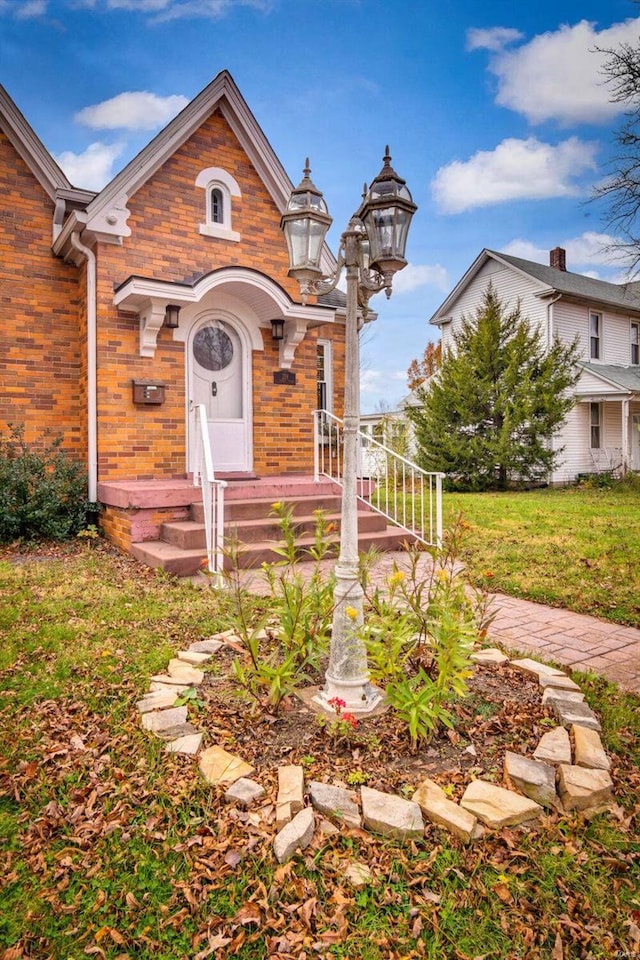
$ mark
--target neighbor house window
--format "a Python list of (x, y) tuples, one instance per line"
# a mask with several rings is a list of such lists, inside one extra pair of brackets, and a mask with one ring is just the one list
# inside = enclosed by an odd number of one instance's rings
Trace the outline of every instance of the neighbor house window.
[(592, 311), (590, 314), (590, 359), (595, 360), (601, 359), (602, 353), (601, 347), (602, 333), (602, 314)]
[(331, 341), (325, 340), (318, 340), (317, 345), (317, 407), (321, 410), (332, 411), (332, 372)]
[(211, 167), (201, 171), (196, 180), (196, 186), (205, 190), (205, 222), (199, 225), (199, 232), (203, 235), (236, 242), (240, 240), (240, 234), (232, 229), (233, 202), (241, 197), (240, 188), (235, 178), (222, 168)]
[(590, 445), (592, 449), (597, 449), (601, 448), (601, 405), (598, 403), (590, 403)]
[(632, 365), (640, 365), (640, 323), (636, 322), (631, 322), (630, 327), (630, 361)]

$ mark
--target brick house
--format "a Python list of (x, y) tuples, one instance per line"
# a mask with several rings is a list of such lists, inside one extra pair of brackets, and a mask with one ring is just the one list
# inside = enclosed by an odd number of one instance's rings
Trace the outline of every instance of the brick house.
[[(320, 396), (339, 415), (344, 375), (344, 303), (339, 293), (301, 304), (297, 283), (288, 277), (288, 254), (279, 221), (293, 186), (228, 72), (222, 72), (98, 194), (72, 186), (4, 90), (0, 88), (0, 287), (3, 320), (0, 330), (0, 429), (22, 422), (27, 441), (36, 441), (46, 431), (63, 432), (65, 449), (87, 464), (89, 498), (101, 502), (103, 530), (123, 549), (157, 538), (163, 522), (184, 520), (196, 495), (190, 481), (195, 449), (194, 404), (206, 404), (217, 474), (237, 480), (259, 478), (265, 495), (275, 499), (286, 483), (310, 478), (313, 468), (312, 414)], [(336, 264), (328, 248), (324, 254), (327, 273)], [(282, 330), (282, 339), (274, 339), (274, 320)]]

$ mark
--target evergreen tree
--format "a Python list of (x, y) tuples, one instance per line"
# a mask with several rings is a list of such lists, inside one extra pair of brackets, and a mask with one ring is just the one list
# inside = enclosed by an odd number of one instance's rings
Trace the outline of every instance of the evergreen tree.
[(521, 314), (519, 304), (509, 312), (490, 284), (473, 318), (463, 318), (461, 330), (453, 337), (454, 347), (445, 351), (440, 371), (427, 387), (418, 387), (416, 392), (421, 403), (408, 411), (415, 428), (419, 462), (426, 470), (446, 472), (450, 485), (467, 490), (506, 489), (509, 483), (523, 483), (542, 478), (551, 470), (561, 451), (552, 451), (549, 442), (577, 400), (571, 390), (579, 376), (577, 342), (565, 346), (557, 339), (547, 351), (539, 334)]

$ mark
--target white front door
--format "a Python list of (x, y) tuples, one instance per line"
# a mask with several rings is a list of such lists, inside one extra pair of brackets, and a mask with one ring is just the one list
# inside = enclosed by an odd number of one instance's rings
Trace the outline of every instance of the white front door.
[(640, 471), (640, 414), (632, 414), (631, 419), (631, 469), (635, 471)]
[[(196, 325), (189, 339), (188, 355), (189, 371), (189, 396), (192, 407), (201, 403), (206, 408), (214, 468), (216, 472), (246, 471), (250, 469), (250, 442), (247, 388), (247, 360), (240, 336), (231, 324), (218, 319), (207, 319)], [(191, 429), (191, 462), (193, 470), (193, 452), (195, 448), (195, 430)]]

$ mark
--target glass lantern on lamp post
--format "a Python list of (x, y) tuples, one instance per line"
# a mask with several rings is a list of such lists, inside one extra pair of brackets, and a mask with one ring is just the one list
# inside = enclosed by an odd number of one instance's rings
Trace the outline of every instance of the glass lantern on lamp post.
[(383, 290), (390, 297), (394, 273), (406, 266), (405, 251), (411, 218), (417, 208), (404, 181), (393, 170), (387, 146), (382, 171), (365, 191), (362, 203), (341, 237), (337, 266), (333, 275), (325, 276), (320, 265), (326, 233), (332, 221), (322, 194), (311, 181), (308, 159), (301, 183), (292, 193), (281, 223), (288, 245), (290, 261), (289, 275), (298, 281), (303, 305), (309, 295), (328, 293), (336, 287), (344, 267), (346, 279), (346, 299), (343, 485), (341, 517), (340, 552), (335, 570), (334, 611), (328, 670), (325, 675), (325, 686), (315, 699), (317, 704), (331, 711), (330, 703), (335, 697), (345, 703), (344, 710), (359, 716), (370, 714), (381, 703), (382, 695), (369, 681), (366, 649), (363, 638), (363, 591), (359, 576), (357, 508), (357, 434), (359, 427), (359, 356), (358, 311), (365, 313), (370, 296)]

